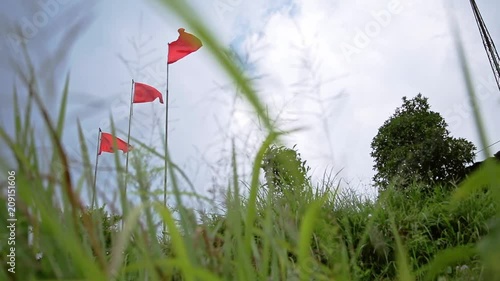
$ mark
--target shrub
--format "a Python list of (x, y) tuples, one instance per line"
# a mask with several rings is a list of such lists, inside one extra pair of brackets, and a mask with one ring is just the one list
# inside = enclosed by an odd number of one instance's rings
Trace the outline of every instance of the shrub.
[(267, 149), (264, 158), (262, 166), (261, 166), (264, 171), (266, 179), (268, 185), (273, 185), (278, 191), (283, 192), (285, 187), (302, 187), (307, 183), (308, 179), (307, 173), (311, 169), (306, 165), (306, 161), (302, 161), (301, 157), (294, 145), (291, 149), (283, 146), (277, 146), (273, 145)]

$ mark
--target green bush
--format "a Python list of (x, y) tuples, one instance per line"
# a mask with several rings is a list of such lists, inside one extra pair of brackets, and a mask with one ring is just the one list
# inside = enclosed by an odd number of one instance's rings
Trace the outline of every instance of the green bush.
[(309, 178), (307, 174), (310, 169), (302, 159), (295, 147), (289, 148), (282, 146), (271, 145), (265, 152), (263, 162), (261, 167), (264, 171), (268, 186), (273, 185), (278, 191), (283, 192), (286, 187), (290, 188), (294, 187), (299, 188), (308, 183)]

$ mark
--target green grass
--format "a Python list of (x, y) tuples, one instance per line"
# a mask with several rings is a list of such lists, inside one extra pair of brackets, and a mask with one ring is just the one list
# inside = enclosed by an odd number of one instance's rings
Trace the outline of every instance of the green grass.
[[(121, 214), (113, 214), (105, 207), (90, 209), (83, 205), (84, 191), (91, 189), (93, 184), (92, 162), (80, 126), (79, 135), (84, 172), (79, 175), (72, 174), (62, 141), (70, 79), (69, 74), (62, 92), (56, 121), (51, 120), (48, 108), (42, 101), (39, 83), (31, 70), (24, 82), (28, 93), (13, 92), (14, 124), (16, 132), (12, 137), (1, 127), (0, 136), (15, 159), (15, 164), (1, 158), (2, 170), (16, 170), (17, 200), (16, 275), (7, 272), (5, 239), (10, 235), (5, 228), (1, 229), (1, 261), (4, 269), (0, 273), (0, 280), (263, 280), (437, 280), (500, 280), (500, 270), (497, 266), (500, 256), (500, 224), (498, 218), (500, 211), (500, 165), (491, 162), (469, 178), (452, 193), (435, 186), (433, 194), (424, 196), (416, 185), (404, 192), (387, 189), (375, 200), (364, 199), (351, 191), (343, 191), (332, 181), (326, 180), (318, 187), (310, 182), (300, 186), (277, 187), (260, 182), (261, 165), (266, 149), (282, 135), (265, 114), (264, 108), (252, 86), (199, 19), (178, 0), (158, 3), (175, 11), (201, 39), (230, 77), (238, 84), (239, 92), (248, 102), (267, 129), (267, 137), (256, 154), (250, 183), (243, 185), (237, 171), (237, 151), (233, 147), (232, 158), (233, 176), (227, 186), (224, 207), (221, 212), (205, 214), (197, 221), (195, 211), (183, 205), (182, 195), (204, 200), (201, 195), (180, 189), (180, 180), (188, 177), (168, 158), (169, 171), (176, 207), (165, 207), (147, 178), (154, 172), (148, 165), (147, 159), (164, 159), (164, 154), (136, 141), (140, 147), (131, 154), (135, 178), (127, 184), (137, 187), (139, 200), (131, 204), (124, 193), (124, 169), (116, 154), (117, 184), (121, 189), (120, 204), (123, 214), (123, 229)], [(50, 138), (53, 153), (48, 161), (38, 158), (32, 120), (33, 111), (41, 112), (46, 133)], [(467, 89), (474, 107), (477, 128), (483, 142), (486, 138), (467, 66), (461, 44), (458, 40), (457, 47)], [(167, 235), (162, 237), (158, 219), (167, 226)], [(16, 101), (23, 94), (29, 95), (23, 107)], [(1, 208), (0, 217), (5, 222), (8, 217), (6, 208)], [(43, 253), (43, 258), (36, 260), (37, 253)], [(7, 205), (6, 197), (2, 196), (1, 203)], [(30, 61), (28, 52), (24, 52), (26, 61)]]

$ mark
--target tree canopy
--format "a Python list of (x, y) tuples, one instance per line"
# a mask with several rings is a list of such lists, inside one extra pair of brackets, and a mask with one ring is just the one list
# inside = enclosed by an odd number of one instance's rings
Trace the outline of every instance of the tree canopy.
[(374, 168), (377, 172), (373, 178), (376, 185), (382, 189), (386, 189), (391, 183), (397, 188), (405, 189), (409, 184), (417, 182), (429, 186), (436, 184), (447, 185), (453, 181), (462, 178), (465, 172), (466, 165), (473, 162), (475, 146), (467, 139), (451, 137), (444, 119), (439, 113), (430, 110), (429, 99), (419, 94), (410, 100), (403, 96), (403, 105), (396, 109), (395, 113), (380, 127), (377, 134), (372, 141), (371, 146), (372, 150), (371, 155), (375, 160)]

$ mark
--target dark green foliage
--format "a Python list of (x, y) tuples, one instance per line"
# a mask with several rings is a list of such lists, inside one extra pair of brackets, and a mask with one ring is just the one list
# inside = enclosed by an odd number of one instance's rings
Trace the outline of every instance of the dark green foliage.
[[(85, 210), (85, 213), (81, 214), (80, 217), (83, 227), (86, 223), (91, 222), (94, 228), (95, 233), (102, 237), (102, 242), (105, 245), (102, 245), (108, 254), (111, 250), (112, 246), (112, 242), (115, 236), (119, 231), (120, 224), (122, 217), (119, 215), (109, 213), (105, 210), (105, 206), (101, 206), (103, 207), (93, 209), (89, 208)], [(86, 240), (89, 234), (84, 234)], [(85, 233), (85, 231), (82, 232)]]
[(306, 164), (306, 161), (302, 161), (301, 157), (294, 145), (291, 149), (283, 146), (278, 147), (274, 145), (267, 149), (264, 158), (263, 163), (261, 167), (264, 169), (266, 180), (268, 185), (272, 185), (279, 191), (284, 192), (284, 187), (293, 188), (299, 188), (304, 186), (307, 182), (309, 178), (308, 178), (307, 174), (310, 169)]
[[(448, 264), (452, 275), (458, 275), (455, 266), (467, 265), (472, 270), (480, 270), (479, 259), (473, 248), (489, 232), (488, 221), (495, 217), (495, 211), (496, 205), (491, 192), (478, 192), (473, 196), (457, 205), (453, 205), (448, 201), (448, 192), (444, 189), (437, 187), (427, 197), (423, 194), (418, 186), (412, 186), (403, 192), (391, 189), (384, 191), (378, 202), (382, 208), (377, 207), (377, 203), (363, 202), (356, 200), (339, 208), (329, 209), (330, 205), (325, 208), (315, 233), (316, 240), (310, 247), (315, 250), (317, 259), (327, 266), (332, 267), (339, 262), (341, 248), (338, 243), (343, 243), (347, 250), (347, 254), (351, 262), (352, 280), (382, 280), (386, 278), (394, 280), (396, 272), (394, 236), (391, 232), (389, 220), (393, 216), (400, 236), (407, 249), (410, 265), (417, 274), (424, 276), (427, 272), (426, 265), (440, 252), (447, 249), (459, 248), (470, 249), (473, 254), (468, 256), (464, 254), (460, 263), (456, 264)], [(348, 201), (353, 199), (343, 198)], [(446, 275), (445, 270), (441, 274)]]
[(374, 167), (377, 172), (373, 179), (377, 186), (384, 190), (393, 182), (398, 189), (404, 189), (414, 182), (422, 184), (427, 188), (435, 184), (448, 186), (450, 182), (458, 180), (464, 176), (467, 164), (472, 163), (474, 156), (475, 147), (471, 142), (464, 139), (451, 137), (447, 129), (447, 124), (439, 113), (431, 111), (428, 99), (419, 94), (412, 99), (403, 98), (403, 106), (396, 109), (395, 114), (389, 118), (379, 130), (371, 144), (372, 150), (371, 155), (375, 161)]

